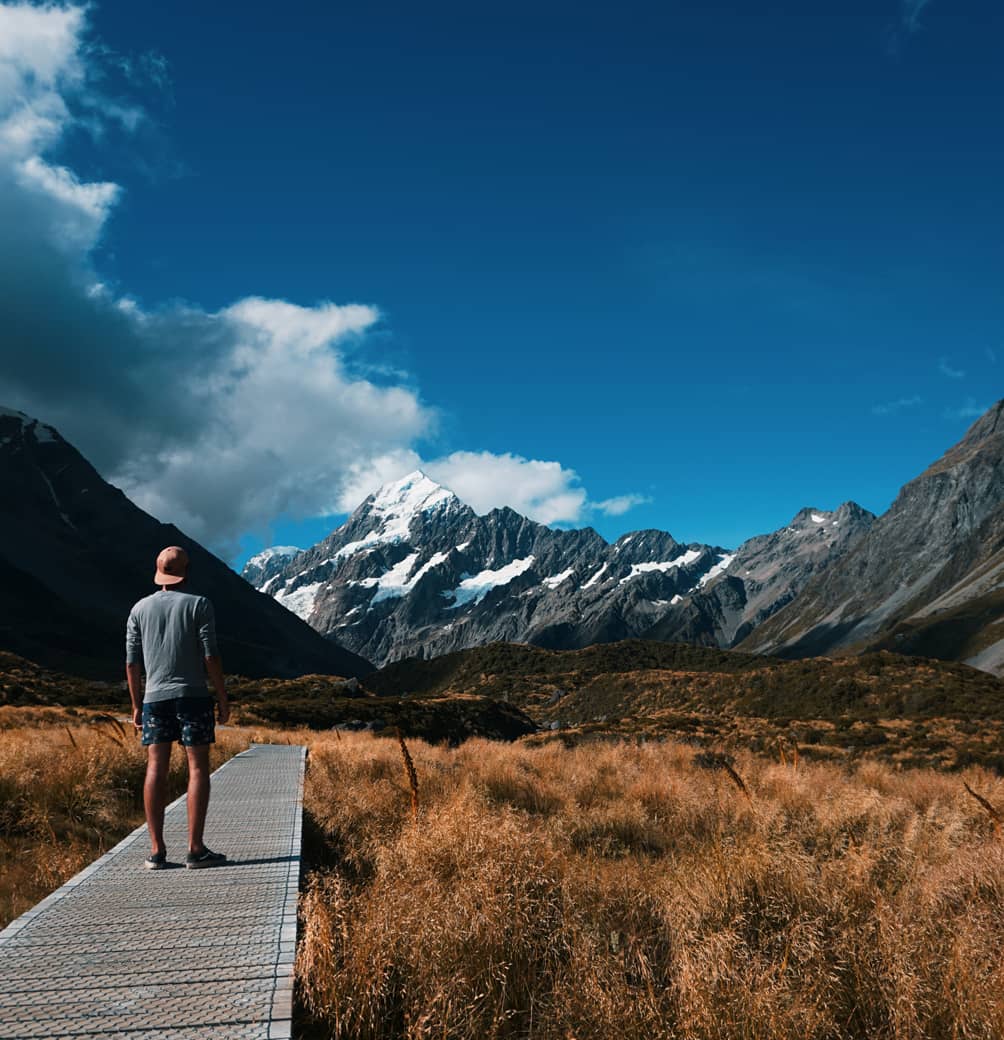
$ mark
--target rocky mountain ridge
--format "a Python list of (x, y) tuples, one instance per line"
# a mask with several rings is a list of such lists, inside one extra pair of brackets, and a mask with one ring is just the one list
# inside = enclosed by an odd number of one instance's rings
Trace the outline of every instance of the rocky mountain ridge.
[(767, 620), (740, 644), (743, 650), (797, 657), (881, 648), (963, 661), (999, 675), (1004, 669), (1004, 399), (978, 418), (959, 442), (901, 490), (892, 505), (844, 557), (809, 582), (796, 600)]
[(750, 540), (733, 553), (721, 547), (697, 543), (681, 545), (667, 531), (635, 530), (609, 544), (593, 529), (556, 530), (534, 522), (505, 507), (480, 516), (453, 494), (418, 470), (370, 495), (343, 525), (316, 546), (298, 552), (287, 546), (268, 550), (248, 562), (243, 576), (323, 633), (379, 664), (410, 657), (428, 657), (496, 641), (523, 642), (552, 649), (571, 649), (633, 637), (668, 638), (727, 648), (792, 598), (811, 575), (841, 554), (866, 530), (873, 516), (851, 502), (834, 511), (802, 509), (783, 531)]

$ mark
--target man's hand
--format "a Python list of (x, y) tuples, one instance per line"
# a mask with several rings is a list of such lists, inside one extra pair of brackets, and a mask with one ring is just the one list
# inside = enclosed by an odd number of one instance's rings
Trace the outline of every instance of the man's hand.
[(142, 666), (137, 662), (126, 662), (127, 683), (133, 710), (133, 725), (138, 730), (142, 730), (142, 707), (143, 697)]
[(218, 706), (218, 720), (221, 725), (225, 725), (229, 718), (229, 709), (228, 696), (226, 690), (221, 658), (217, 655), (205, 657), (206, 669), (214, 689)]

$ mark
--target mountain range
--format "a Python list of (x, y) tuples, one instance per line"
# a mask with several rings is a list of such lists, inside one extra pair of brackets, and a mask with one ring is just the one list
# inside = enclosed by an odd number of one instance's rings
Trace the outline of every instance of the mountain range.
[(371, 664), (324, 638), (269, 597), (254, 590), (227, 565), (172, 525), (159, 523), (106, 481), (54, 428), (15, 410), (0, 409), (0, 622), (0, 648), (63, 671), (100, 678), (123, 677), (125, 623), (132, 603), (156, 589), (152, 582), (158, 551), (175, 543), (190, 553), (192, 590), (208, 595), (216, 607), (221, 655), (228, 670), (252, 676), (294, 676), (316, 671), (351, 676), (371, 672)]
[(522, 642), (552, 649), (572, 649), (639, 636), (729, 648), (795, 597), (811, 576), (847, 552), (867, 531), (875, 517), (850, 501), (833, 512), (804, 508), (781, 531), (747, 541), (734, 552), (703, 543), (680, 544), (667, 532), (647, 529), (626, 534), (611, 544), (591, 529), (555, 530), (503, 507), (480, 516), (453, 494), (418, 470), (369, 496), (343, 526), (310, 550), (276, 547), (250, 559), (243, 572), (248, 580), (328, 636), (379, 664), (410, 657), (426, 657), (493, 642)]
[(64, 671), (102, 678), (121, 673), (123, 627), (130, 605), (151, 590), (153, 561), (164, 544), (180, 544), (190, 552), (194, 587), (213, 598), (219, 619), (221, 647), (228, 670), (254, 676), (315, 673), (360, 676), (391, 662), (439, 655), (495, 642), (525, 643), (559, 651), (636, 638), (795, 657), (884, 649), (965, 662), (996, 674), (1004, 672), (1004, 400), (978, 419), (958, 444), (903, 488), (888, 511), (878, 518), (850, 501), (833, 510), (803, 508), (783, 527), (734, 548), (678, 541), (662, 530), (635, 530), (609, 543), (592, 529), (561, 530), (543, 526), (505, 507), (480, 515), (419, 470), (371, 494), (339, 528), (312, 548), (274, 547), (249, 560), (241, 577), (183, 532), (146, 514), (109, 483), (55, 429), (18, 411), (0, 410), (0, 648)]
[(779, 530), (752, 538), (733, 550), (701, 543), (680, 544), (666, 531), (631, 531), (610, 544), (592, 529), (555, 530), (503, 507), (481, 516), (419, 470), (368, 496), (342, 526), (310, 549), (276, 547), (250, 559), (243, 572), (246, 579), (304, 619), (319, 632), (380, 665), (412, 657), (426, 658), (493, 642), (520, 642), (551, 649), (574, 649), (633, 637), (755, 651), (793, 657), (884, 648), (963, 661), (999, 674), (1004, 664), (1004, 610), (1002, 401), (975, 423), (960, 443), (902, 490), (891, 508), (880, 519), (850, 500), (833, 511), (805, 507)]

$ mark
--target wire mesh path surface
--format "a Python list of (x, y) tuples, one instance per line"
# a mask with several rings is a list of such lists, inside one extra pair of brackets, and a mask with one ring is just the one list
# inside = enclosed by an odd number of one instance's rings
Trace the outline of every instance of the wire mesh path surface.
[(281, 1038), (291, 1037), (292, 989), (300, 854), (305, 747), (257, 745), (229, 760), (214, 773), (206, 833), (210, 846), (231, 858), (226, 866), (195, 870), (181, 867), (188, 847), (185, 796), (168, 806), (164, 834), (172, 869), (153, 871), (142, 868), (150, 846), (144, 825), (0, 933), (0, 1039), (52, 1037), (127, 1037), (131, 1040)]

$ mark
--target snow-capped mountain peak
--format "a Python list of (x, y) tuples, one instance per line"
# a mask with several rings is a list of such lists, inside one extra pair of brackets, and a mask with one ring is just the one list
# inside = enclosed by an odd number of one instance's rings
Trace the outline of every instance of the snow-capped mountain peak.
[(699, 543), (679, 544), (668, 532), (653, 529), (629, 532), (610, 545), (592, 529), (556, 530), (537, 523), (506, 507), (480, 515), (419, 469), (380, 488), (357, 508), (348, 521), (316, 546), (292, 558), (275, 558), (263, 569), (244, 576), (323, 633), (380, 664), (410, 656), (432, 656), (468, 646), (500, 641), (526, 642), (558, 649), (647, 634), (654, 625), (673, 618), (674, 638), (729, 645), (748, 622), (747, 614), (767, 615), (792, 597), (811, 570), (827, 563), (855, 535), (855, 524), (831, 524), (843, 511), (802, 510), (787, 529), (757, 538), (734, 551)]
[(413, 517), (420, 513), (429, 511), (446, 503), (459, 501), (455, 494), (437, 483), (420, 470), (415, 471), (382, 487), (365, 502), (363, 507), (382, 516), (386, 522), (397, 520), (404, 524), (405, 530)]
[(247, 567), (262, 567), (271, 560), (278, 557), (287, 558), (291, 557), (303, 551), (300, 547), (290, 546), (273, 546), (263, 550), (249, 559), (246, 564)]

